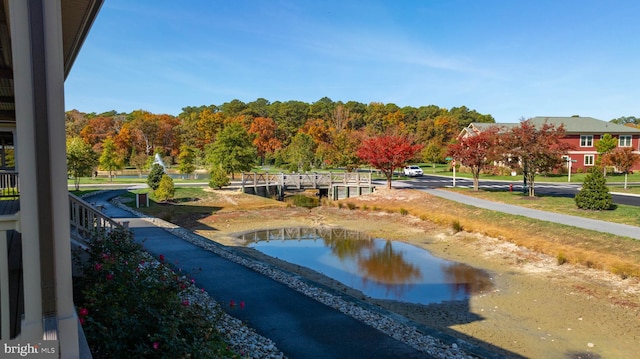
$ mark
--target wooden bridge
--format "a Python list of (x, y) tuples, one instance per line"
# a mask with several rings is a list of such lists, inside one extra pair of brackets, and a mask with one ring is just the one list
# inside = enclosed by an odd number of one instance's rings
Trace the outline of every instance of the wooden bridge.
[(287, 228), (283, 228), (269, 229), (240, 234), (238, 237), (247, 243), (256, 243), (262, 241), (280, 240), (278, 241), (289, 240), (320, 239), (331, 241), (344, 239), (367, 240), (371, 240), (372, 237), (364, 233), (341, 228), (323, 227), (291, 227)]
[(371, 178), (371, 173), (333, 173), (329, 172), (325, 173), (286, 174), (282, 173), (274, 174), (273, 173), (253, 173), (242, 173), (241, 185), (243, 193), (249, 193), (258, 195), (269, 196), (275, 195), (281, 198), (286, 190), (295, 190), (318, 189), (318, 195), (330, 196), (334, 200), (373, 192), (375, 188), (372, 183)]

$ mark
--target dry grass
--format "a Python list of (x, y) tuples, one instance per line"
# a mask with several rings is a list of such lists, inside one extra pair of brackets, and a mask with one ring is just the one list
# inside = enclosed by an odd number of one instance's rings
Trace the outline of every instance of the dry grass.
[(640, 277), (640, 241), (598, 232), (511, 215), (478, 208), (436, 197), (422, 192), (410, 190), (394, 190), (390, 191), (381, 191), (370, 195), (348, 199), (360, 209), (363, 205), (374, 206), (379, 210), (396, 212), (405, 211), (414, 216), (449, 228), (461, 226), (465, 231), (479, 233), (492, 237), (508, 241), (520, 246), (554, 257), (562, 253), (563, 261), (609, 271), (624, 278), (629, 276)]

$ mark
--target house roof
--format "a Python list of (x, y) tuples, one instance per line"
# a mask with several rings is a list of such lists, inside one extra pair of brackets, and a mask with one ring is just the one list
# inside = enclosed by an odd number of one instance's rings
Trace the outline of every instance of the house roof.
[[(556, 127), (563, 125), (567, 134), (574, 133), (587, 134), (591, 133), (596, 134), (602, 134), (606, 133), (615, 134), (640, 134), (640, 129), (628, 126), (620, 125), (600, 120), (590, 117), (547, 117), (540, 116), (529, 119), (535, 126), (540, 126), (546, 123), (552, 124)], [(480, 131), (492, 126), (497, 126), (504, 130), (518, 126), (520, 123), (471, 123), (468, 128)]]
[[(67, 76), (98, 12), (104, 0), (62, 0), (61, 5), (64, 69), (65, 77)], [(1, 0), (0, 5), (0, 122), (15, 122), (15, 104), (13, 82), (13, 65), (11, 45), (11, 35), (8, 2)]]

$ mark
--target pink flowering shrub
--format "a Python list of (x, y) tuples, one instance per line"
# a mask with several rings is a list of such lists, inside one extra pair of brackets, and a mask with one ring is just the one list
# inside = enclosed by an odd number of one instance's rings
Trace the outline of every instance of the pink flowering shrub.
[(114, 231), (93, 241), (88, 250), (81, 255), (83, 274), (78, 283), (80, 302), (76, 302), (79, 318), (84, 330), (94, 358), (232, 358), (237, 356), (230, 352), (215, 326), (220, 314), (187, 298), (188, 293), (195, 290), (190, 280), (173, 272), (164, 262), (164, 255), (161, 262), (151, 261), (140, 245), (135, 243), (128, 232)]

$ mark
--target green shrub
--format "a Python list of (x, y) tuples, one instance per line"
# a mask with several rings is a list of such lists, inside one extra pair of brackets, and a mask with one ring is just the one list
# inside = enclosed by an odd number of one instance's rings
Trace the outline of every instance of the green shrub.
[(459, 220), (453, 220), (452, 225), (451, 225), (454, 232), (457, 233), (463, 231), (463, 227)]
[(175, 194), (175, 189), (173, 179), (169, 176), (165, 174), (162, 178), (157, 188), (154, 192), (154, 197), (155, 195), (156, 200), (160, 201), (165, 202), (173, 198)]
[(403, 216), (404, 216), (408, 215), (409, 211), (408, 210), (404, 208), (400, 208), (399, 213)]
[(147, 179), (147, 183), (150, 188), (155, 191), (157, 189), (164, 174), (164, 170), (162, 166), (156, 163), (152, 166), (148, 176)]
[(287, 198), (286, 201), (288, 204), (290, 203), (297, 207), (312, 208), (317, 207), (319, 204), (319, 199), (316, 197), (312, 197), (301, 194), (297, 194)]
[(80, 296), (78, 311), (81, 322), (94, 358), (142, 358), (157, 357), (178, 358), (233, 357), (216, 326), (220, 314), (209, 307), (189, 300), (196, 289), (188, 278), (176, 274), (163, 263), (164, 259), (160, 255), (160, 263), (154, 260), (136, 243), (128, 232), (114, 231), (91, 242), (88, 249), (82, 253), (82, 276), (79, 280)]
[(558, 265), (562, 265), (566, 263), (567, 261), (567, 259), (563, 252), (559, 252), (556, 258), (557, 259), (557, 263)]
[(217, 188), (219, 189), (230, 184), (230, 181), (225, 170), (220, 166), (215, 166), (210, 170), (210, 175), (209, 188)]
[(353, 210), (355, 210), (357, 208), (356, 204), (355, 204), (351, 202), (347, 202), (346, 204), (348, 209)]
[(609, 192), (602, 170), (598, 168), (594, 168), (590, 173), (586, 175), (581, 190), (575, 197), (575, 202), (578, 208), (590, 210), (608, 210), (613, 208), (613, 202), (611, 194)]

